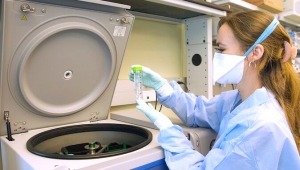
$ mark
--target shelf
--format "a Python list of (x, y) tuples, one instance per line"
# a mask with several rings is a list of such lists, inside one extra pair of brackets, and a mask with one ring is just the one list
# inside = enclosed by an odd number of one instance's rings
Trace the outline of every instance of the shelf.
[(218, 1), (213, 1), (214, 4), (216, 4), (233, 11), (236, 12), (240, 11), (257, 10), (262, 10), (262, 9), (254, 5), (244, 1), (238, 0), (216, 0)]
[[(238, 0), (218, 0), (212, 2), (218, 5), (221, 5), (222, 7), (230, 9), (235, 12), (243, 11), (256, 10), (264, 10), (252, 4), (248, 3), (244, 1)], [(294, 31), (299, 31), (300, 29), (300, 15), (298, 14), (294, 11), (284, 11), (278, 14), (274, 14), (274, 16), (278, 17), (278, 19), (281, 23), (282, 25), (291, 27)]]
[(291, 11), (286, 11), (279, 13), (279, 20), (283, 21), (287, 23), (295, 26), (300, 27), (300, 14), (297, 14), (296, 11), (295, 11), (289, 10)]
[(116, 7), (127, 9), (130, 9), (130, 6), (121, 4), (108, 2), (102, 1), (88, 0), (77, 0), (80, 1), (91, 3), (104, 5)]
[(120, 3), (131, 6), (129, 12), (133, 11), (133, 15), (138, 15), (147, 16), (155, 18), (155, 17), (162, 18), (167, 20), (169, 19), (175, 21), (179, 21), (190, 18), (206, 15), (213, 16), (217, 17), (226, 16), (226, 9), (218, 6), (212, 3), (207, 2), (203, 2), (203, 4), (190, 2), (191, 1), (177, 0), (128, 0), (124, 1), (114, 0), (104, 0), (110, 2)]

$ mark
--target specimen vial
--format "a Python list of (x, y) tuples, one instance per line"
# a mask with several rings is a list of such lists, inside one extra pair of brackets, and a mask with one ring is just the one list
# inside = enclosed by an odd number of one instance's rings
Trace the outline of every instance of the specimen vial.
[(143, 99), (142, 92), (142, 66), (138, 65), (137, 65), (133, 67), (134, 77), (135, 92), (136, 98), (140, 98)]

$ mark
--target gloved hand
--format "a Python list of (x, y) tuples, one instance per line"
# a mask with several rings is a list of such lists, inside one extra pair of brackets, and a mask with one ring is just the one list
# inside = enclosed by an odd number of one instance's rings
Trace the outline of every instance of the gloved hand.
[(171, 126), (173, 125), (169, 118), (164, 115), (161, 113), (155, 110), (151, 104), (152, 103), (148, 103), (148, 106), (142, 99), (138, 98), (137, 97), (136, 101), (138, 105), (136, 107), (146, 115), (157, 127), (157, 128), (161, 130)]
[[(157, 90), (161, 87), (162, 87), (166, 80), (163, 78), (157, 73), (146, 67), (142, 66), (142, 85), (153, 89), (156, 90)], [(131, 71), (128, 76), (131, 81), (134, 81), (134, 73), (131, 69)], [(134, 65), (130, 67), (133, 68)]]

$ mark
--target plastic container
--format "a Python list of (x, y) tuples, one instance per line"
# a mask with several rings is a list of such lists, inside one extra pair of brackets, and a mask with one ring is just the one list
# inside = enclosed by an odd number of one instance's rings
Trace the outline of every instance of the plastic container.
[(142, 66), (137, 65), (133, 67), (134, 77), (135, 92), (136, 98), (139, 98), (143, 99), (142, 88)]

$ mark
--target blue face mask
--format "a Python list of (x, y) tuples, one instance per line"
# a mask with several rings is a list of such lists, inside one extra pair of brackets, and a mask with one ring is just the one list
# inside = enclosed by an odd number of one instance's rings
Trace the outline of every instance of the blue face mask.
[(220, 84), (237, 84), (242, 80), (244, 67), (244, 60), (247, 55), (253, 50), (255, 46), (265, 40), (275, 29), (279, 23), (279, 22), (275, 17), (274, 19), (270, 24), (264, 31), (256, 41), (247, 51), (243, 56), (240, 56), (228, 54), (216, 53), (214, 54), (213, 65), (213, 69), (212, 73), (213, 75), (213, 84), (214, 86), (216, 81)]

